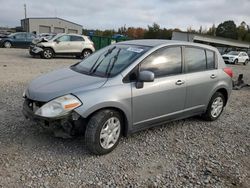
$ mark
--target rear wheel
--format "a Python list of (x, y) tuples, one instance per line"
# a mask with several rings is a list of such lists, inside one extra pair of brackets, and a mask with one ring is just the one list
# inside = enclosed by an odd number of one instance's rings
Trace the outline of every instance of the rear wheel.
[(7, 41), (5, 42), (4, 43), (4, 47), (7, 48), (11, 48), (12, 46), (11, 42)]
[(82, 56), (83, 60), (85, 58), (92, 54), (92, 51), (90, 50), (83, 50), (81, 58)]
[(52, 58), (54, 54), (52, 49), (48, 48), (45, 48), (42, 53), (42, 57), (46, 59), (51, 59)]
[(203, 119), (207, 120), (208, 121), (213, 121), (219, 118), (219, 117), (223, 111), (225, 104), (225, 98), (223, 94), (219, 92), (216, 92), (212, 97), (208, 105), (206, 112), (202, 115)]
[(110, 152), (118, 145), (120, 137), (121, 137), (122, 125), (122, 117), (119, 112), (112, 110), (101, 110), (93, 115), (90, 119), (87, 125), (85, 133), (85, 140), (87, 147), (91, 152), (95, 154), (100, 155), (106, 154)]

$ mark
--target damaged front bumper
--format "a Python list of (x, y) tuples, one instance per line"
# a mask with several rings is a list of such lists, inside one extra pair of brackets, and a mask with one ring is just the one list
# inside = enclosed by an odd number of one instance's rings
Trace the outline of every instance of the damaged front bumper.
[(73, 136), (80, 135), (84, 133), (86, 123), (86, 119), (82, 118), (80, 115), (75, 112), (72, 112), (66, 115), (54, 118), (50, 118), (39, 116), (35, 114), (35, 111), (45, 103), (34, 101), (26, 98), (23, 104), (23, 107), (22, 112), (26, 119), (28, 119), (37, 123), (42, 127), (53, 132), (56, 137), (69, 138)]
[(43, 53), (43, 48), (35, 46), (30, 46), (29, 51), (30, 55), (34, 56), (35, 55), (41, 55), (42, 51)]

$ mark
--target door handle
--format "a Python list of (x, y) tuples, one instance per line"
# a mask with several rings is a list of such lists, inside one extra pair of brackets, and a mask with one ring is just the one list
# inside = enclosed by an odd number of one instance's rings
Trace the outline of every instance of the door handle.
[(209, 77), (212, 79), (216, 78), (216, 75), (213, 74)]
[(180, 80), (179, 79), (176, 83), (176, 85), (181, 85), (185, 83), (184, 81)]

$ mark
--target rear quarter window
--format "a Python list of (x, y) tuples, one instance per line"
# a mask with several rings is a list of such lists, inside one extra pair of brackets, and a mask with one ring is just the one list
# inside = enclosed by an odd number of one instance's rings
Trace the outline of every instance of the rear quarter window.
[(215, 69), (215, 53), (213, 51), (207, 50), (206, 50), (207, 64), (207, 69)]

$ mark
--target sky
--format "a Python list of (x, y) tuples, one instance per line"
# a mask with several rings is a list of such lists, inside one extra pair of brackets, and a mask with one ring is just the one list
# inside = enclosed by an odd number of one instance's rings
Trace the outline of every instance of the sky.
[(80, 24), (86, 29), (116, 29), (122, 26), (130, 27), (138, 27), (147, 28), (148, 25), (152, 25), (154, 22), (165, 28), (179, 28), (184, 31), (189, 27), (197, 29), (202, 25), (204, 29), (210, 27), (214, 24), (217, 25), (222, 22), (228, 20), (234, 20), (238, 26), (243, 21), (250, 25), (250, 0), (150, 0), (68, 0), (0, 0), (0, 26), (7, 26), (11, 27), (20, 26), (20, 20), (24, 18), (24, 2), (27, 6), (27, 17), (58, 17)]

